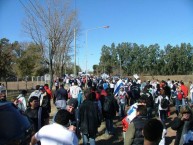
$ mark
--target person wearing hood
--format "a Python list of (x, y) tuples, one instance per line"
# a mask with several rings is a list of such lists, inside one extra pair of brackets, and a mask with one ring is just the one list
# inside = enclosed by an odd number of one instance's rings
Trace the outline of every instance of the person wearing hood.
[(18, 107), (21, 111), (25, 112), (25, 111), (27, 108), (26, 98), (25, 98), (27, 94), (27, 91), (26, 90), (22, 90), (18, 97), (17, 98), (18, 102), (20, 102), (18, 106)]
[(39, 91), (40, 85), (36, 85), (36, 90), (31, 93), (28, 99), (29, 102), (29, 99), (33, 96), (37, 96), (39, 99), (41, 95), (40, 89)]

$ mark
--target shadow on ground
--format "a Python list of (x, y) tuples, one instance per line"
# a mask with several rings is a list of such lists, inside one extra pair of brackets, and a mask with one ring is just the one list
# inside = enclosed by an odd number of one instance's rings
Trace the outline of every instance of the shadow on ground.
[[(117, 116), (114, 120), (114, 122), (115, 134), (113, 135), (109, 135), (105, 134), (105, 128), (106, 130), (105, 123), (106, 122), (102, 122), (101, 126), (99, 127), (98, 132), (96, 139), (96, 145), (112, 145), (110, 144), (117, 145), (122, 145), (123, 143), (122, 130), (122, 126), (121, 122)], [(79, 142), (80, 145), (84, 144), (82, 142), (82, 138)]]

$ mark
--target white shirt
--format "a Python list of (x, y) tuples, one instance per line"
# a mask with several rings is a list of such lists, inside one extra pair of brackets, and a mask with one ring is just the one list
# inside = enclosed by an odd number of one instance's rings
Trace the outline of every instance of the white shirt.
[(124, 91), (119, 91), (118, 96), (118, 100), (119, 98), (120, 103), (125, 104), (126, 100), (126, 92)]
[(68, 130), (68, 129), (61, 125), (56, 123), (52, 123), (54, 124), (50, 124), (43, 127), (35, 134), (36, 141), (37, 140), (41, 142), (41, 145), (78, 145), (78, 139), (74, 132)]
[(191, 84), (190, 87), (190, 93), (193, 93), (193, 84)]
[[(156, 101), (155, 102), (155, 103), (159, 103), (159, 110), (168, 110), (168, 108), (162, 108), (161, 105), (161, 101), (163, 97), (160, 95), (159, 95)], [(167, 97), (166, 95), (166, 99), (169, 101), (168, 95)]]
[(115, 85), (112, 83), (110, 83), (110, 88), (114, 88)]
[(22, 111), (25, 111), (27, 107), (26, 101), (25, 97), (21, 94), (16, 98), (22, 103), (18, 106)]
[(80, 87), (75, 85), (76, 86), (71, 86), (70, 89), (70, 94), (72, 97), (73, 98), (78, 98), (78, 94), (80, 93), (81, 89)]
[(32, 92), (29, 97), (28, 100), (33, 96), (37, 96), (39, 98), (41, 94), (42, 93), (38, 90), (36, 90)]

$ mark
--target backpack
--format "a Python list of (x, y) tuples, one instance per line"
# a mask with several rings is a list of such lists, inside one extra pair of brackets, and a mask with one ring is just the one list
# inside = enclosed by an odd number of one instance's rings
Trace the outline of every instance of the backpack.
[(104, 100), (103, 109), (105, 112), (110, 112), (111, 110), (111, 101), (109, 97), (108, 99), (107, 95)]
[(140, 90), (138, 86), (136, 85), (132, 86), (131, 87), (131, 93), (132, 97), (138, 99), (140, 96)]
[(166, 96), (164, 96), (161, 100), (161, 108), (165, 109), (168, 108), (169, 103), (167, 99), (166, 100)]
[(151, 94), (149, 93), (145, 93), (140, 96), (143, 96), (146, 100), (146, 106), (149, 107), (153, 107), (153, 102), (154, 104), (153, 99), (153, 98)]

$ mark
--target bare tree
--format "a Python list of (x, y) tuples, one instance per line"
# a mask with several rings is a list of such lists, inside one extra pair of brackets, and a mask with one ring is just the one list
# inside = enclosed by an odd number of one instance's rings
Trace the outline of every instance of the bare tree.
[(58, 75), (62, 72), (61, 68), (65, 66), (65, 61), (69, 61), (69, 55), (71, 48), (71, 44), (73, 40), (73, 35), (74, 29), (76, 29), (78, 33), (79, 29), (79, 23), (77, 20), (77, 14), (75, 10), (70, 9), (70, 1), (64, 0), (53, 0), (45, 1), (42, 3), (36, 0), (32, 2), (33, 1), (29, 0), (28, 5), (25, 7), (26, 11), (26, 16), (27, 16), (23, 24), (24, 24), (24, 31), (32, 38), (34, 42), (41, 46), (41, 53), (49, 66), (50, 80), (50, 88), (52, 88), (53, 82), (53, 76), (54, 74)]

